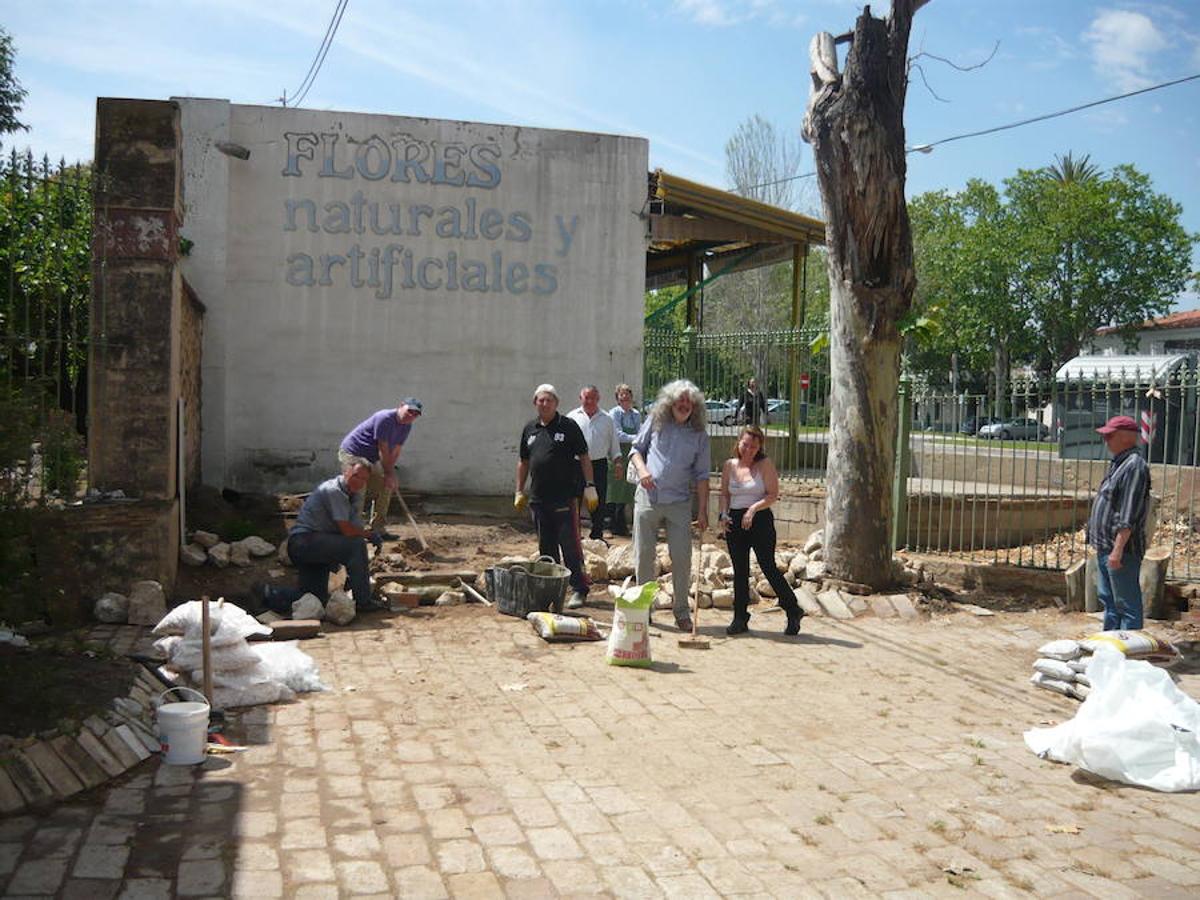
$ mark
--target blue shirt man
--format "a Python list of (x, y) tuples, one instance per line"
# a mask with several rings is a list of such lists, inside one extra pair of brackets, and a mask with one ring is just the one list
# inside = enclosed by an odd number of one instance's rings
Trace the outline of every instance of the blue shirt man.
[(1141, 562), (1145, 552), (1145, 527), (1150, 489), (1150, 475), (1148, 463), (1137, 451), (1138, 429), (1133, 419), (1127, 416), (1115, 416), (1097, 430), (1113, 458), (1097, 492), (1088, 521), (1087, 541), (1097, 552), (1098, 595), (1105, 609), (1104, 630), (1139, 630), (1143, 624), (1143, 601), (1139, 580)]
[(338, 455), (339, 463), (344, 466), (354, 462), (364, 462), (370, 467), (370, 476), (358, 503), (360, 516), (368, 505), (372, 506), (371, 527), (385, 539), (393, 540), (396, 536), (386, 531), (387, 515), (392, 495), (397, 487), (395, 469), (402, 447), (408, 438), (415, 420), (423, 414), (423, 403), (414, 397), (407, 397), (394, 409), (380, 410), (358, 424), (346, 436), (341, 443)]

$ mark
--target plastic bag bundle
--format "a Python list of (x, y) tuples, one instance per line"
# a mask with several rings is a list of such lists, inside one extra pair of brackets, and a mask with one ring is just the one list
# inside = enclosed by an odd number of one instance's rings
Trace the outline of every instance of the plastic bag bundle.
[(656, 581), (624, 589), (614, 599), (613, 627), (607, 644), (606, 661), (609, 665), (623, 666), (648, 667), (652, 664), (649, 637), (649, 623), (650, 613), (659, 586)]
[(548, 642), (594, 641), (602, 638), (594, 621), (586, 617), (574, 617), (545, 612), (529, 612), (526, 617), (540, 637)]
[(1101, 777), (1163, 791), (1200, 790), (1200, 704), (1185, 694), (1173, 683), (1168, 673), (1144, 660), (1128, 659), (1114, 647), (1100, 646), (1086, 671), (1092, 688), (1074, 718), (1053, 728), (1030, 729), (1024, 736), (1028, 748), (1041, 757), (1076, 765)]
[[(271, 634), (271, 628), (258, 622), (255, 618), (235, 604), (218, 601), (210, 604), (210, 634), (215, 634), (222, 626), (243, 638), (258, 636), (268, 638)], [(201, 601), (189, 601), (175, 607), (166, 614), (152, 630), (155, 636), (182, 635), (193, 629), (198, 637), (202, 621)]]

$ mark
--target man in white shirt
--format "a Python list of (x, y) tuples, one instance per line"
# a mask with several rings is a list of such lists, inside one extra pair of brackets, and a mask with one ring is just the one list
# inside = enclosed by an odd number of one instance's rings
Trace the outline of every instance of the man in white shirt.
[(592, 462), (594, 483), (602, 505), (591, 514), (590, 538), (603, 539), (605, 501), (610, 460), (614, 478), (623, 479), (622, 454), (615, 424), (610, 416), (601, 410), (599, 404), (600, 394), (596, 385), (585, 385), (580, 392), (581, 405), (570, 412), (567, 416), (579, 425), (587, 442), (589, 456)]

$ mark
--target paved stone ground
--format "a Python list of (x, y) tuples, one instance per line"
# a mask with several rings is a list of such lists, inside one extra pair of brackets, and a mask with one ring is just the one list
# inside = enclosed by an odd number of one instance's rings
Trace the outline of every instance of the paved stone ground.
[[(306, 645), (333, 690), (237, 716), (234, 733), (255, 746), (247, 754), (213, 759), (196, 769), (144, 764), (119, 782), (41, 815), (0, 820), (0, 889), (6, 896), (127, 897), (281, 896), (546, 897), (598, 894), (625, 897), (1022, 895), (1195, 897), (1200, 890), (1200, 796), (1161, 794), (1107, 783), (1032, 756), (1021, 742), (1024, 728), (1072, 716), (1075, 703), (1028, 686), (1033, 651), (1042, 640), (1079, 634), (1095, 625), (1083, 617), (1037, 612), (982, 618), (961, 614), (916, 621), (866, 617), (848, 622), (808, 618), (801, 638), (783, 639), (779, 614), (756, 614), (751, 635), (727, 640), (710, 614), (711, 651), (682, 650), (668, 628), (653, 640), (654, 671), (605, 667), (602, 644), (546, 646), (523, 623), (474, 606), (375, 617)], [(1200, 695), (1200, 676), (1188, 674), (1182, 685)]]

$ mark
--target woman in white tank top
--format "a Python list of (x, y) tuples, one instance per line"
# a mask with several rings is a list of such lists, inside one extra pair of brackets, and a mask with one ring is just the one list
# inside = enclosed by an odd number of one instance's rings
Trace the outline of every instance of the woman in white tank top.
[(788, 618), (784, 634), (798, 635), (803, 614), (792, 589), (775, 563), (776, 534), (773, 515), (769, 507), (779, 498), (778, 473), (764, 451), (765, 435), (757, 426), (746, 426), (740, 432), (734, 455), (723, 464), (720, 494), (720, 527), (725, 536), (734, 571), (734, 618), (726, 630), (729, 636), (748, 632), (749, 606), (750, 551), (753, 550), (765, 577), (771, 585)]

